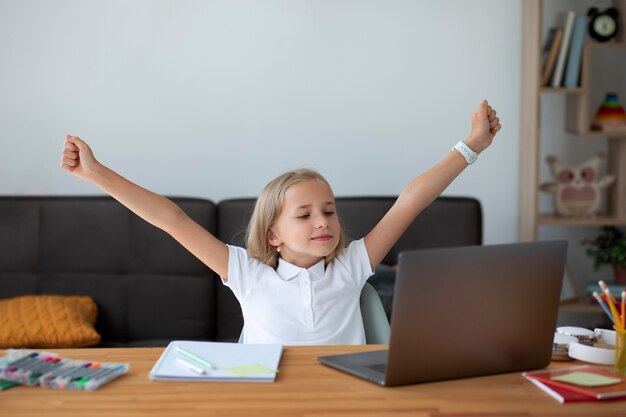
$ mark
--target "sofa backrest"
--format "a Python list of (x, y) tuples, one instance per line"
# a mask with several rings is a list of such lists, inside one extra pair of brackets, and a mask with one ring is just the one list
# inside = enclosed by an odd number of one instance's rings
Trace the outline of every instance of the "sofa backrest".
[[(243, 320), (239, 304), (229, 289), (223, 286), (216, 275), (169, 236), (141, 219), (110, 197), (0, 197), (0, 299), (29, 294), (89, 295), (96, 301), (99, 311), (96, 329), (102, 336), (102, 346), (161, 346), (174, 339), (193, 339), (236, 341), (242, 328)], [(439, 197), (415, 220), (384, 260), (385, 264), (394, 264), (400, 251), (408, 249), (482, 244), (482, 215), (480, 203), (473, 198)], [(174, 201), (193, 219), (226, 243), (243, 245), (246, 227), (256, 200), (251, 198), (225, 200), (217, 204), (205, 199), (172, 197)], [(392, 205), (396, 197), (338, 197), (337, 202), (339, 217), (350, 239), (358, 239), (368, 232)]]
[[(382, 263), (390, 265), (396, 264), (398, 255), (402, 250), (458, 246), (477, 245), (482, 243), (482, 209), (479, 201), (473, 198), (461, 197), (439, 197), (420, 214), (386, 256)], [(359, 239), (369, 232), (392, 206), (396, 197), (336, 197), (337, 211), (345, 231), (350, 240)], [(217, 227), (220, 239), (228, 243), (244, 246), (245, 230), (252, 213), (256, 199), (250, 198), (224, 200), (218, 203), (218, 212)]]

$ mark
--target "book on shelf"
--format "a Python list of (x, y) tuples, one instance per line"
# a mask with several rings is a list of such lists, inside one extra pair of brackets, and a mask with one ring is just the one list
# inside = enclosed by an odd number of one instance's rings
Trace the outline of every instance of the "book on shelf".
[(560, 87), (562, 84), (567, 56), (571, 41), (575, 17), (575, 11), (568, 11), (565, 12), (563, 28), (563, 36), (559, 50), (556, 63), (550, 84), (553, 87)]
[(569, 88), (577, 88), (580, 84), (580, 76), (582, 61), (582, 53), (585, 36), (586, 26), (586, 17), (580, 15), (575, 17), (574, 25), (572, 31), (571, 41), (567, 61), (563, 86)]
[(542, 80), (541, 85), (548, 85), (555, 66), (556, 60), (562, 39), (563, 34), (563, 30), (559, 28), (551, 28), (548, 34), (544, 48)]
[(590, 401), (595, 400), (603, 400), (626, 399), (626, 377), (615, 372), (611, 368), (594, 365), (583, 365), (561, 369), (553, 369), (523, 372), (523, 376), (545, 392), (560, 402), (585, 401), (586, 399), (580, 395), (574, 395), (574, 393), (581, 394), (588, 397)]

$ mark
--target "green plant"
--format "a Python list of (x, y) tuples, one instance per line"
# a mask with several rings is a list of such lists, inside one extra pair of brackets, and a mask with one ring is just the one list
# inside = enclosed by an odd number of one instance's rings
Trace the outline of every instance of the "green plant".
[(626, 268), (626, 234), (621, 230), (614, 226), (604, 226), (600, 228), (600, 233), (595, 237), (591, 239), (583, 239), (582, 244), (587, 247), (586, 255), (594, 259), (594, 267), (596, 271), (603, 265), (618, 265)]

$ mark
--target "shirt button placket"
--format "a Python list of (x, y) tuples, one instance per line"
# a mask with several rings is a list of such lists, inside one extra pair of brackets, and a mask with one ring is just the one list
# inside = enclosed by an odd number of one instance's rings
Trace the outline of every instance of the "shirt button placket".
[(303, 275), (304, 275), (305, 290), (304, 295), (305, 320), (306, 325), (311, 328), (313, 327), (313, 316), (312, 305), (311, 288), (311, 284), (309, 272), (305, 270)]

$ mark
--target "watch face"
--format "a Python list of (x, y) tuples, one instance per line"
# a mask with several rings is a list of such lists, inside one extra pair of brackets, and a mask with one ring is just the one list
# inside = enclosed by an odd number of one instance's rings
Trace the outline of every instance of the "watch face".
[(606, 15), (602, 15), (597, 17), (593, 23), (593, 27), (596, 32), (600, 35), (604, 36), (608, 36), (612, 35), (616, 28), (616, 24), (615, 20), (611, 17)]

